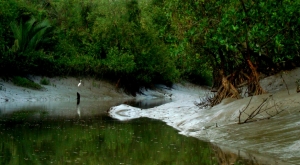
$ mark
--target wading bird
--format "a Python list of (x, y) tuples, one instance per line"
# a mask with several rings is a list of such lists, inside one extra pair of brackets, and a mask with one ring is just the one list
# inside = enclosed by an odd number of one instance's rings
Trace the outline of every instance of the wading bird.
[(81, 84), (81, 80), (82, 81), (81, 79), (78, 85), (78, 88)]

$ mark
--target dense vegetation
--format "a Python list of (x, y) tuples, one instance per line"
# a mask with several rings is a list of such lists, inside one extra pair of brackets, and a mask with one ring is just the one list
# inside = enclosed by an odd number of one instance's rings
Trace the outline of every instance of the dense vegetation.
[(1, 75), (9, 74), (22, 75), (27, 73), (54, 76), (62, 75), (81, 76), (91, 76), (108, 79), (114, 81), (118, 87), (123, 86), (135, 92), (140, 86), (150, 86), (155, 83), (161, 83), (170, 84), (181, 79), (185, 79), (201, 84), (209, 84), (213, 78), (218, 94), (212, 102), (216, 105), (223, 97), (242, 97), (238, 89), (241, 84), (248, 85), (247, 95), (255, 95), (265, 92), (259, 85), (259, 73), (272, 74), (284, 69), (281, 64), (288, 66), (296, 66), (299, 62), (299, 50), (300, 0), (270, 0), (265, 2), (250, 0), (134, 0), (127, 1), (88, 0), (0, 0), (0, 47), (1, 51), (0, 66)]

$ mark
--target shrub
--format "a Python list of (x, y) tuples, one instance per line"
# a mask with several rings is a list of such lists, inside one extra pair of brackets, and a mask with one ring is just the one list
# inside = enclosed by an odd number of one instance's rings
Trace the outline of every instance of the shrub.
[(50, 83), (50, 82), (47, 78), (43, 78), (40, 80), (40, 84), (45, 85), (49, 85)]
[(42, 89), (42, 86), (34, 82), (29, 80), (26, 78), (21, 77), (17, 76), (15, 76), (12, 80), (12, 81), (15, 85), (28, 88), (35, 89), (39, 90)]

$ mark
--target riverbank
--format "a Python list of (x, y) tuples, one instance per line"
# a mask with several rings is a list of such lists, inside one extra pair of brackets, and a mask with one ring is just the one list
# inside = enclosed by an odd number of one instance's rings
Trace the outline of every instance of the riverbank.
[[(167, 95), (172, 97), (173, 102), (146, 110), (132, 107), (127, 105), (122, 105), (110, 108), (110, 115), (114, 118), (121, 120), (128, 120), (141, 117), (146, 117), (161, 120), (178, 130), (182, 135), (191, 136), (218, 144), (218, 146), (223, 146), (235, 153), (250, 153), (243, 156), (250, 156), (257, 155), (256, 158), (261, 158), (260, 162), (267, 164), (299, 164), (300, 160), (300, 156), (298, 153), (300, 150), (300, 141), (298, 137), (300, 130), (300, 111), (299, 113), (300, 105), (299, 95), (296, 91), (296, 82), (300, 77), (300, 68), (294, 70), (283, 72), (279, 74), (265, 78), (261, 82), (262, 87), (269, 92), (261, 96), (248, 97), (240, 100), (226, 99), (220, 104), (211, 108), (201, 109), (195, 105), (195, 101), (199, 101), (199, 97), (204, 97), (207, 90), (199, 87), (188, 84), (182, 85), (176, 85), (171, 89), (160, 87), (159, 89), (163, 91)], [(237, 122), (247, 120), (252, 112), (258, 109), (262, 110), (258, 114), (253, 117), (252, 122), (241, 124)], [(270, 157), (274, 159), (267, 159)]]
[[(47, 78), (49, 81), (49, 85), (43, 85), (43, 90), (35, 90), (22, 87), (18, 86), (15, 86), (12, 82), (8, 81), (0, 80), (1, 89), (0, 102), (24, 102), (28, 101), (32, 102), (39, 101), (63, 101), (76, 100), (77, 96), (76, 92), (79, 92), (81, 96), (81, 99), (88, 100), (109, 100), (115, 98), (133, 98), (122, 91), (116, 88), (111, 84), (107, 82), (103, 81), (99, 81), (92, 79), (82, 79), (82, 83), (78, 88), (79, 79), (69, 77), (67, 78)], [(30, 79), (36, 83), (39, 83), (42, 77), (36, 76), (31, 76)]]
[[(82, 110), (81, 115), (93, 115), (97, 114), (104, 113), (112, 106), (120, 104), (126, 101), (136, 99), (129, 95), (125, 94), (122, 90), (117, 88), (108, 82), (85, 78), (82, 81), (80, 87), (78, 87), (79, 79), (68, 77), (66, 78), (47, 78), (49, 81), (49, 85), (43, 85), (43, 90), (35, 90), (22, 87), (16, 86), (10, 81), (5, 81), (0, 79), (0, 114), (10, 113), (16, 111), (23, 109), (27, 107), (31, 108), (35, 107), (37, 110), (48, 109), (52, 109), (48, 113), (52, 116), (69, 116), (71, 117), (78, 114), (72, 111), (72, 108), (76, 110), (77, 92), (81, 94), (81, 103), (80, 103)], [(39, 83), (42, 78), (38, 76), (31, 76), (30, 79), (36, 83)], [(93, 111), (84, 111), (84, 109), (93, 109)], [(63, 111), (60, 109), (64, 109)]]
[[(232, 162), (237, 162), (238, 156), (248, 157), (251, 161), (254, 157), (261, 164), (297, 164), (300, 160), (298, 153), (300, 149), (300, 141), (298, 138), (300, 124), (299, 120), (300, 116), (300, 101), (296, 92), (296, 80), (300, 79), (300, 69), (297, 69), (263, 79), (261, 83), (264, 89), (270, 92), (269, 93), (251, 98), (245, 98), (240, 100), (228, 99), (224, 100), (221, 104), (211, 108), (201, 109), (194, 104), (210, 90), (187, 83), (183, 84), (177, 84), (170, 88), (163, 86), (157, 86), (157, 90), (143, 90), (143, 94), (137, 95), (136, 98), (125, 94), (122, 90), (117, 89), (112, 85), (106, 82), (89, 79), (83, 79), (80, 87), (77, 86), (79, 79), (71, 78), (49, 78), (50, 84), (45, 86), (43, 90), (33, 90), (16, 86), (9, 82), (1, 81), (0, 100), (2, 114), (9, 112), (12, 108), (19, 107), (32, 103), (44, 106), (46, 101), (52, 104), (67, 104), (66, 111), (51, 111), (54, 115), (64, 113), (63, 116), (76, 115), (76, 93), (79, 92), (84, 104), (82, 107), (90, 106), (90, 101), (96, 102), (101, 105), (101, 101), (118, 100), (119, 104), (131, 99), (140, 100), (156, 97), (162, 97), (172, 100), (172, 102), (152, 108), (146, 109), (135, 108), (131, 106), (123, 104), (112, 108), (109, 112), (111, 117), (121, 120), (128, 120), (141, 117), (146, 117), (161, 120), (178, 130), (181, 135), (192, 136), (216, 144), (222, 151), (229, 151), (236, 154), (232, 158)], [(248, 114), (264, 102), (266, 102), (263, 109), (269, 109), (265, 113), (261, 113), (254, 118), (256, 121), (244, 124), (237, 124), (238, 120), (239, 112), (249, 105), (246, 111), (241, 116), (240, 120), (246, 120)], [(269, 119), (264, 119), (269, 114), (275, 113), (279, 110), (283, 110), (281, 113)], [(39, 83), (41, 77), (31, 77), (33, 81)], [(94, 112), (87, 112), (83, 111), (80, 113), (92, 113), (88, 115), (98, 114)], [(106, 105), (108, 110), (111, 105), (106, 102)], [(67, 110), (74, 107), (74, 112)], [(94, 105), (97, 111), (99, 105)], [(227, 162), (223, 164), (230, 164), (231, 162)]]

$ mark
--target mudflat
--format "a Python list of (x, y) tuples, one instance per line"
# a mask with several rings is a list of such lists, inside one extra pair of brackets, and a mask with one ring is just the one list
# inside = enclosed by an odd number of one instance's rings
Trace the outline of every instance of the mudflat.
[[(238, 100), (232, 99), (225, 99), (221, 104), (211, 107), (202, 109), (195, 105), (195, 101), (197, 102), (201, 97), (205, 97), (207, 90), (187, 83), (184, 85), (177, 84), (171, 89), (162, 88), (168, 95), (172, 94), (173, 102), (169, 103), (153, 108), (145, 110), (124, 105), (117, 106), (110, 109), (111, 116), (120, 120), (128, 120), (140, 117), (147, 117), (161, 120), (178, 130), (182, 135), (191, 136), (217, 144), (222, 150), (229, 150), (237, 155), (251, 158), (255, 155), (255, 159), (259, 159), (260, 164), (299, 164), (300, 160), (300, 141), (299, 137), (300, 129), (300, 93), (297, 93), (297, 86), (296, 82), (300, 77), (300, 68), (294, 70), (282, 72), (276, 75), (265, 78), (261, 80), (261, 84), (266, 93), (262, 95), (250, 97), (246, 97)], [(239, 159), (237, 157), (232, 159)]]

